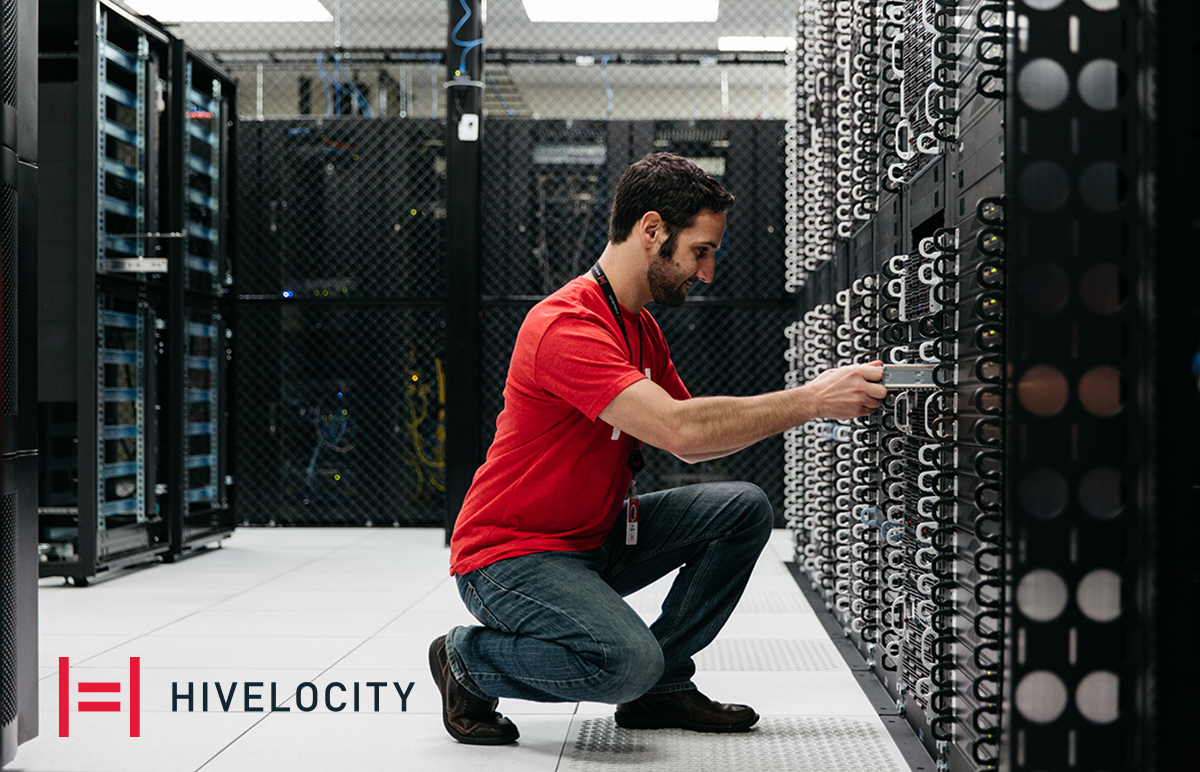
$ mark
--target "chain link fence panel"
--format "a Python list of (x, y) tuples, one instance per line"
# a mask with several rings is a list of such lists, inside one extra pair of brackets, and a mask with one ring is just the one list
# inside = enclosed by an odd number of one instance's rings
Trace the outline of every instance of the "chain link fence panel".
[(436, 525), (442, 522), (445, 504), (445, 395), (444, 124), (435, 120), (343, 117), (331, 119), (294, 118), (242, 122), (238, 137), (238, 209), (241, 223), (237, 267), (239, 356), (234, 399), (238, 414), (236, 442), (241, 517), (249, 524), (338, 525)]
[[(440, 392), (446, 292), (455, 279), (445, 275), (445, 155), (448, 4), (359, 0), (296, 1), (289, 20), (206, 20), (198, 9), (158, 17), (237, 78), (239, 91), (237, 194), (239, 230), (235, 279), (240, 304), (236, 380), (239, 505), (247, 521), (306, 524), (440, 524), (441, 477), (428, 463), (441, 453)], [(484, 21), (482, 448), (491, 444), (515, 332), (532, 304), (588, 269), (603, 249), (614, 186), (625, 167), (648, 152), (671, 151), (692, 159), (737, 196), (712, 285), (697, 285), (683, 309), (656, 309), (682, 375), (694, 394), (754, 394), (783, 387), (782, 333), (792, 313), (784, 275), (784, 121), (793, 113), (796, 90), (785, 61), (794, 44), (798, 0), (725, 0), (690, 4), (691, 21), (665, 23), (646, 2), (639, 23), (540, 22), (544, 13), (599, 13), (573, 4), (490, 0)], [(661, 487), (706, 480), (747, 479), (763, 485), (782, 517), (782, 440), (771, 440), (725, 460), (690, 466), (652, 450), (646, 484)], [(414, 414), (408, 380), (415, 373), (426, 400)], [(348, 432), (355, 438), (351, 450), (339, 449)], [(349, 400), (344, 424), (335, 408)]]
[[(484, 158), (483, 339), (482, 447), (490, 446), (503, 403), (503, 388), (513, 344), (525, 315), (535, 302), (586, 271), (604, 249), (610, 205), (617, 181), (627, 165), (648, 152), (669, 151), (688, 157), (718, 179), (738, 198), (728, 216), (728, 229), (716, 259), (715, 281), (694, 287), (689, 302), (680, 308), (650, 307), (666, 336), (681, 376), (694, 395), (753, 395), (784, 387), (784, 329), (790, 320), (791, 306), (784, 286), (783, 123), (778, 121), (541, 121), (514, 119), (492, 122)], [(640, 482), (645, 490), (720, 480), (749, 480), (766, 489), (783, 523), (783, 440), (774, 438), (728, 458), (691, 466), (664, 452), (649, 448)]]
[(244, 523), (257, 525), (432, 525), (441, 523), (445, 506), (444, 315), (442, 307), (305, 302), (299, 303), (239, 303), (238, 324), (240, 346), (236, 389), (239, 507)]
[[(798, 0), (705, 0), (663, 11), (663, 3), (646, 2), (632, 8), (514, 0), (491, 0), (483, 5), (486, 116), (553, 119), (682, 120), (787, 118), (793, 91), (784, 63), (785, 52), (794, 46)], [(369, 117), (444, 117), (449, 3), (375, 0), (298, 0), (268, 21), (213, 21), (214, 14), (201, 6), (184, 7), (155, 0), (132, 0), (133, 6), (156, 16), (194, 48), (207, 52), (239, 80), (243, 116), (358, 115)], [(622, 12), (637, 22), (596, 22)]]

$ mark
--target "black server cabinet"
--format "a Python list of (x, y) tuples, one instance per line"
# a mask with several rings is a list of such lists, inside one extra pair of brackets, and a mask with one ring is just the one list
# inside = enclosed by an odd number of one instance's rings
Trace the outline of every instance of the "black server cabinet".
[(242, 121), (237, 138), (239, 230), (236, 257), (237, 364), (232, 393), (236, 402), (234, 456), (239, 522), (268, 525), (432, 525), (444, 522), (446, 455), (446, 323), (444, 125), (434, 120), (340, 118)]
[(169, 85), (168, 35), (118, 6), (102, 2), (48, 0), (40, 6), (39, 130), (44, 142), (57, 148), (51, 163), (44, 165), (44, 188), (39, 215), (39, 433), (41, 446), (39, 512), (42, 575), (64, 575), (81, 584), (100, 572), (152, 558), (168, 550), (167, 526), (155, 498), (167, 482), (158, 460), (158, 416), (165, 374), (167, 234), (162, 232), (162, 200), (169, 190), (160, 178), (164, 140), (161, 128)]
[(159, 502), (167, 520), (172, 557), (224, 538), (232, 532), (235, 520), (230, 501), (228, 373), (230, 366), (232, 269), (230, 259), (234, 230), (230, 198), (236, 109), (235, 84), (225, 72), (175, 39), (170, 46), (171, 79), (165, 184), (169, 188), (163, 228), (177, 236), (167, 241), (169, 309), (169, 367), (162, 460), (168, 481)]
[(39, 10), (36, 0), (6, 0), (1, 7), (0, 48), (3, 93), (0, 102), (0, 124), (3, 134), (0, 150), (0, 357), (0, 593), (0, 766), (13, 760), (18, 745), (38, 736), (37, 650), (37, 535), (36, 312), (37, 246), (36, 227), (38, 170), (37, 163), (37, 112), (38, 108), (36, 31)]

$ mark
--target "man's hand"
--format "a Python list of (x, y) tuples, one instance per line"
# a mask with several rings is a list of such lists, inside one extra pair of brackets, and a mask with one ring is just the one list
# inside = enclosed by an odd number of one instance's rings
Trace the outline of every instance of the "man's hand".
[(887, 388), (881, 384), (883, 375), (882, 362), (877, 361), (867, 365), (852, 365), (825, 371), (802, 387), (809, 392), (817, 416), (832, 419), (847, 419), (869, 415), (879, 408), (887, 394)]

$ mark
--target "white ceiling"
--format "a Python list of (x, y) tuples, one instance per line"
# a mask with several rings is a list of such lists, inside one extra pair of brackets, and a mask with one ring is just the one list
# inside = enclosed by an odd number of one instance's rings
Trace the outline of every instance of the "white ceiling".
[[(530, 23), (520, 0), (488, 0), (484, 43), (488, 49), (555, 49), (602, 54), (614, 50), (716, 50), (719, 36), (791, 36), (798, 0), (720, 0), (718, 21), (711, 23), (653, 24)], [(336, 38), (347, 49), (443, 50), (447, 44), (448, 2), (433, 0), (319, 0), (339, 19), (339, 23), (181, 23), (174, 30), (195, 48), (203, 50), (332, 50)]]

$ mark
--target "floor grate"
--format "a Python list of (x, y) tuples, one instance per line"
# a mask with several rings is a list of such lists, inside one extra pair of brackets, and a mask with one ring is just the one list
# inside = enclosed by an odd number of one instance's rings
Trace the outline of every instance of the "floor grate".
[(676, 729), (647, 731), (620, 729), (610, 717), (585, 720), (578, 727), (568, 765), (559, 769), (594, 772), (616, 768), (649, 772), (728, 772), (732, 770), (753, 770), (757, 772), (884, 772), (904, 770), (884, 730), (877, 721), (839, 717), (767, 717), (750, 732), (742, 734), (705, 734)]
[(827, 641), (813, 640), (766, 640), (744, 639), (718, 640), (695, 656), (698, 669), (704, 671), (759, 671), (782, 672), (825, 672), (838, 670), (841, 658), (833, 645)]
[[(748, 592), (743, 595), (736, 608), (739, 613), (812, 613), (812, 609), (801, 594), (792, 592)], [(660, 611), (666, 595), (655, 593), (639, 593), (624, 598), (634, 610), (640, 613), (655, 613)]]

